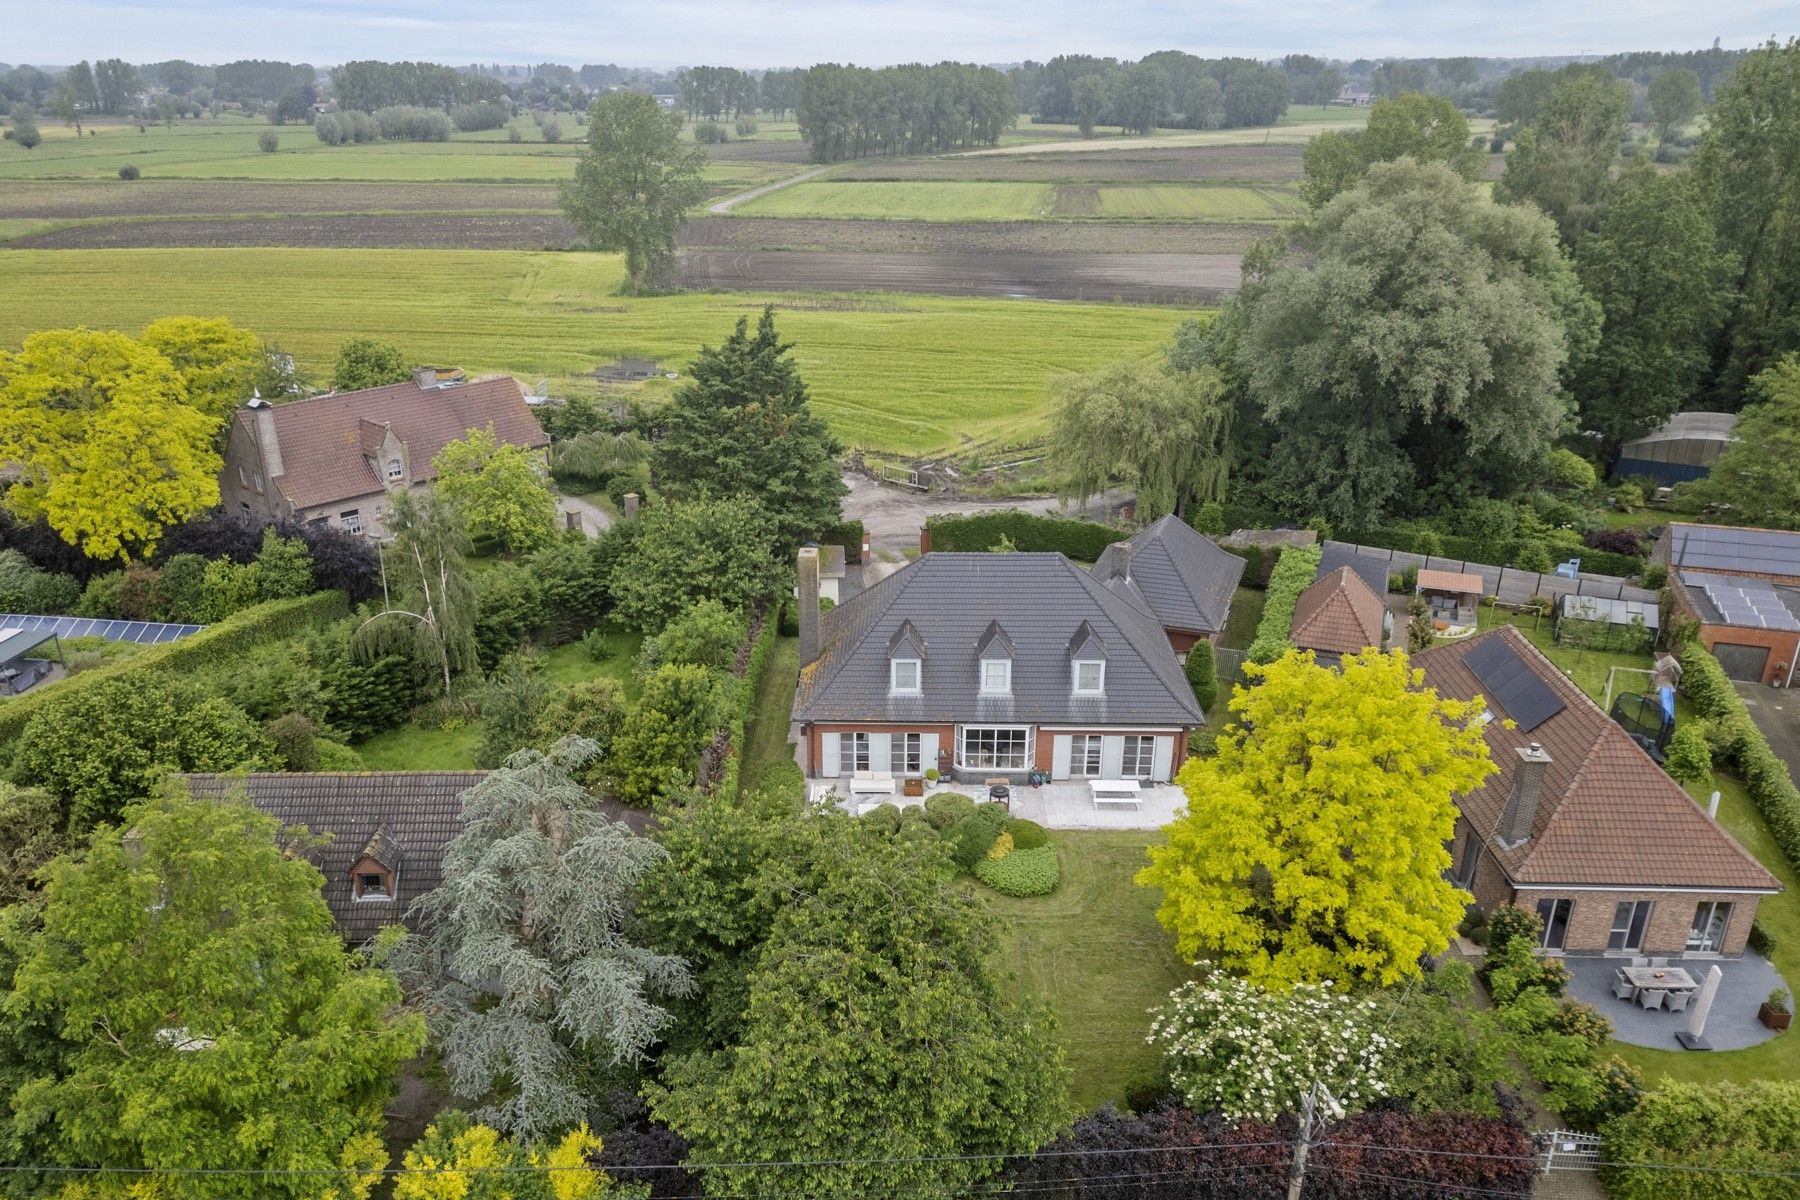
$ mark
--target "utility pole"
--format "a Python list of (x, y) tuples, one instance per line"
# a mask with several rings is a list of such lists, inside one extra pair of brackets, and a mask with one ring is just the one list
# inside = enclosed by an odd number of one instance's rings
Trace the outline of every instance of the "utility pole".
[(1322, 1082), (1318, 1080), (1301, 1101), (1300, 1126), (1290, 1173), (1287, 1200), (1301, 1200), (1308, 1156), (1314, 1132), (1314, 1123), (1318, 1105), (1323, 1100), (1329, 1113), (1335, 1120), (1344, 1117), (1344, 1109)]

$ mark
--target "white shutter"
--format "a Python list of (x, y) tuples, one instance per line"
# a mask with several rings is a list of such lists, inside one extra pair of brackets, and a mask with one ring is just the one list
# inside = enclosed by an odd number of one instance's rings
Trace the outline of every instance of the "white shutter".
[(921, 771), (938, 768), (939, 741), (938, 734), (931, 732), (921, 733)]
[(1122, 770), (1124, 740), (1122, 736), (1103, 736), (1102, 742), (1100, 777), (1106, 779), (1118, 779)]
[(1070, 735), (1059, 734), (1053, 736), (1053, 757), (1051, 773), (1052, 780), (1067, 780), (1070, 775), (1071, 749), (1072, 739)]
[(1173, 749), (1173, 737), (1160, 737), (1154, 738), (1152, 779), (1160, 782), (1169, 780), (1171, 776)]
[(820, 761), (817, 772), (819, 776), (834, 777), (839, 776), (841, 767), (840, 734), (836, 732), (823, 732), (820, 736)]
[(869, 741), (869, 757), (870, 769), (875, 772), (885, 772), (891, 769), (891, 735), (886, 733), (870, 733), (868, 737)]

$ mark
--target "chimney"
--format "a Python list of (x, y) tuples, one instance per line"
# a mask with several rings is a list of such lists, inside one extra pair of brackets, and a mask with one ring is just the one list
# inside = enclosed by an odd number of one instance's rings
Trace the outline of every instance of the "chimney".
[(1552, 760), (1539, 743), (1534, 742), (1515, 751), (1519, 759), (1508, 798), (1502, 814), (1499, 841), (1507, 848), (1515, 848), (1529, 839), (1541, 800), (1546, 769)]
[(871, 560), (871, 541), (869, 533), (866, 528), (862, 531), (860, 554), (860, 561), (865, 563)]
[(816, 545), (806, 545), (799, 550), (797, 558), (797, 608), (800, 663), (803, 667), (817, 660), (820, 652), (820, 567), (819, 552)]
[(636, 492), (628, 492), (622, 497), (623, 503), (623, 517), (628, 520), (633, 518), (637, 515), (642, 498)]
[(434, 388), (438, 381), (438, 377), (436, 369), (432, 367), (414, 367), (411, 373), (415, 385), (421, 388)]
[(1121, 577), (1127, 582), (1131, 582), (1131, 561), (1132, 547), (1128, 538), (1112, 544), (1117, 553), (1117, 559), (1115, 565), (1115, 577)]

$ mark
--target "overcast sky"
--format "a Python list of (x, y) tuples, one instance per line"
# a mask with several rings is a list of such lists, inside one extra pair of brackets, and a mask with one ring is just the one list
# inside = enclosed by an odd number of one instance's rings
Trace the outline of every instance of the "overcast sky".
[(208, 63), (255, 57), (330, 64), (356, 58), (421, 59), (443, 62), (605, 62), (662, 67), (700, 63), (754, 67), (845, 61), (867, 64), (946, 59), (1003, 63), (1081, 51), (1131, 57), (1162, 48), (1266, 58), (1297, 51), (1337, 57), (1581, 54), (1624, 50), (1746, 46), (1800, 32), (1800, 0), (1211, 0), (1035, 0), (1007, 3), (984, 0), (529, 0), (504, 4), (486, 0), (141, 0), (135, 2), (0, 0), (0, 61), (59, 64), (114, 55), (140, 63), (178, 57)]

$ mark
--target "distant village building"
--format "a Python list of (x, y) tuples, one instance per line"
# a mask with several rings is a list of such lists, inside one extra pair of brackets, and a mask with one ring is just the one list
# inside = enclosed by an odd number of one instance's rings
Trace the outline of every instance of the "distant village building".
[(1372, 93), (1366, 90), (1358, 88), (1354, 85), (1347, 84), (1342, 87), (1330, 103), (1334, 106), (1366, 107), (1371, 105), (1374, 98)]

